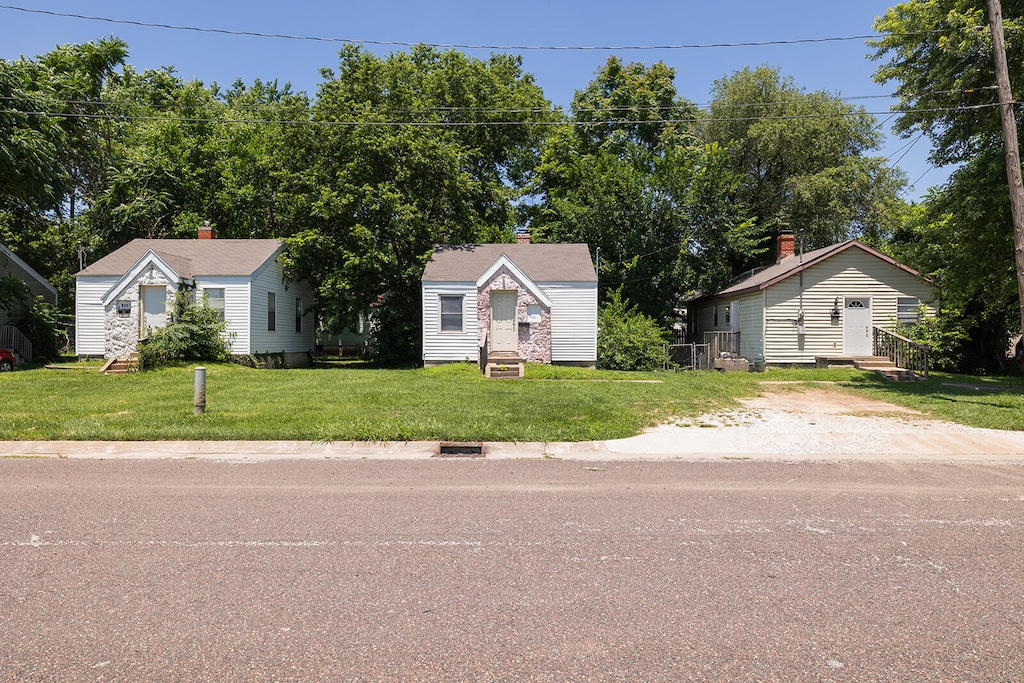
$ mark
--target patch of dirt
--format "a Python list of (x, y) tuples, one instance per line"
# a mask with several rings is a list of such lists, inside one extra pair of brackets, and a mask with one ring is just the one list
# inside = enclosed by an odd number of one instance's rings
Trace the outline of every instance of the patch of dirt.
[(741, 401), (748, 409), (770, 409), (809, 414), (863, 415), (922, 415), (921, 412), (887, 402), (863, 397), (841, 391), (813, 388), (794, 388), (784, 390), (770, 389), (760, 397)]

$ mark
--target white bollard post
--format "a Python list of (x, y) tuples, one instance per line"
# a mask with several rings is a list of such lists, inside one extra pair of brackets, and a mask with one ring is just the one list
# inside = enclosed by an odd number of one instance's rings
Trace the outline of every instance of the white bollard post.
[(194, 373), (194, 414), (199, 415), (205, 413), (206, 405), (206, 367), (196, 367)]

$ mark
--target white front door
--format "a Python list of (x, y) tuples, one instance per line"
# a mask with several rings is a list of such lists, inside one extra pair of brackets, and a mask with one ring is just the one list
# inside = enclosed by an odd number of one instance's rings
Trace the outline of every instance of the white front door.
[(142, 303), (140, 315), (140, 337), (146, 337), (151, 329), (162, 327), (166, 324), (166, 286), (141, 286), (140, 298)]
[(872, 341), (871, 330), (872, 322), (870, 298), (855, 298), (845, 297), (843, 328), (844, 354), (848, 356), (872, 356)]
[(490, 292), (491, 312), (491, 350), (495, 352), (516, 352), (518, 339), (516, 317), (518, 291), (492, 291)]

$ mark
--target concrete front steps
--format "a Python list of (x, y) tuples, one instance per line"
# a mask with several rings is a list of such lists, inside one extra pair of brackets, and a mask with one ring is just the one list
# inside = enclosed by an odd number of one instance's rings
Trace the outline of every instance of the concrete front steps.
[(859, 369), (875, 372), (887, 380), (896, 382), (924, 380), (912, 370), (901, 368), (895, 365), (887, 356), (845, 356), (843, 357), (816, 358), (816, 366), (821, 367), (831, 367), (839, 365), (851, 365)]
[(484, 374), (488, 378), (496, 378), (509, 379), (522, 378), (524, 374), (525, 361), (514, 354), (505, 355), (501, 354), (492, 354), (488, 356)]

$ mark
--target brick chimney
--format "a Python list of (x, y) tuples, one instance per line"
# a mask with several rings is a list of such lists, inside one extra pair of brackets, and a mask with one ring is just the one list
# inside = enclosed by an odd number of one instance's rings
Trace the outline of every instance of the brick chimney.
[(526, 232), (520, 232), (516, 234), (516, 244), (530, 244), (530, 233)]
[(214, 239), (214, 228), (210, 226), (209, 221), (205, 221), (203, 225), (199, 227), (198, 232), (198, 239), (205, 240)]
[(789, 231), (785, 231), (780, 233), (777, 239), (777, 262), (787, 257), (795, 254), (795, 238), (793, 233)]

